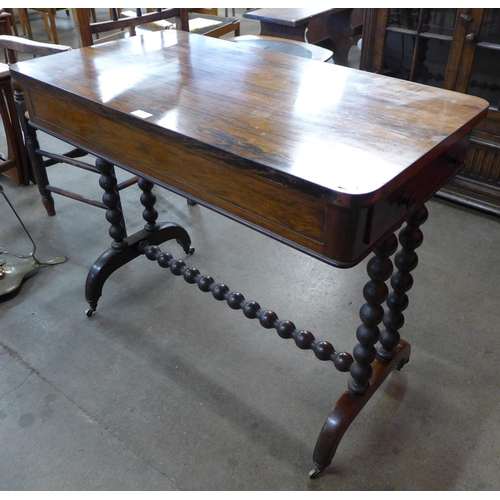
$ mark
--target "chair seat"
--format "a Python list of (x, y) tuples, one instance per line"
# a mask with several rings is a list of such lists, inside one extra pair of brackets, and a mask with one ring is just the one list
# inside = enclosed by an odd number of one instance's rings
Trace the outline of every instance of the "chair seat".
[(0, 79), (8, 78), (10, 77), (10, 73), (8, 65), (4, 63), (0, 63)]
[(324, 62), (330, 60), (333, 56), (333, 52), (329, 50), (309, 43), (275, 37), (247, 35), (229, 38), (227, 40), (267, 50)]

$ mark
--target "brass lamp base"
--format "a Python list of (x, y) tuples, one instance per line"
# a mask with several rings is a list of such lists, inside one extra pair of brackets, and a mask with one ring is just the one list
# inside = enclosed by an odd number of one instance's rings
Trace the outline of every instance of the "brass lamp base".
[(10, 294), (20, 287), (24, 279), (35, 272), (40, 267), (34, 260), (30, 260), (8, 255), (0, 255), (0, 296)]
[(38, 260), (35, 256), (36, 246), (28, 231), (17, 213), (5, 194), (0, 184), (0, 192), (4, 197), (31, 241), (33, 245), (33, 249), (31, 253), (25, 256), (13, 254), (0, 247), (0, 296), (11, 294), (20, 287), (24, 280), (30, 277), (37, 272), (40, 267), (50, 265), (54, 265), (66, 262), (66, 257), (60, 257), (44, 262)]

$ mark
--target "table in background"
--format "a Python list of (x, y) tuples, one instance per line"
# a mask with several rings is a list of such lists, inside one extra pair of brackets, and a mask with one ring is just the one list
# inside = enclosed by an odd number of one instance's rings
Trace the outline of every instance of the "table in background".
[[(424, 203), (464, 165), (470, 130), (486, 116), (488, 104), (482, 99), (350, 69), (173, 30), (169, 30), (20, 63), (11, 68), (13, 79), (24, 88), (31, 120), (38, 128), (96, 154), (105, 196), (112, 246), (95, 262), (87, 279), (86, 298), (94, 311), (108, 272), (142, 254), (230, 306), (259, 321), (264, 328), (275, 329), (280, 337), (293, 339), (299, 348), (312, 350), (318, 359), (332, 362), (339, 371), (350, 371), (349, 386), (327, 418), (315, 447), (313, 477), (328, 466), (346, 429), (390, 372), (408, 362), (410, 347), (399, 335), (417, 261), (415, 250), (423, 240), (420, 226), (427, 218)], [(251, 301), (161, 250), (156, 246), (166, 239), (177, 239), (187, 253), (191, 251), (189, 234), (175, 223), (158, 224), (151, 188), (154, 182), (312, 256), (337, 267), (353, 267), (374, 250), (366, 268), (370, 278), (363, 292), (366, 302), (361, 308), (353, 355), (336, 349), (327, 341), (317, 341), (311, 332), (296, 329), (293, 323)], [(120, 225), (122, 220), (112, 163), (145, 177), (142, 181), (145, 229), (125, 238)], [(393, 273), (392, 257), (399, 243), (394, 232), (407, 222), (399, 234), (401, 249), (394, 258), (397, 270)], [(386, 328), (381, 333), (378, 326), (383, 320)], [(391, 293), (385, 284), (391, 277)]]
[(348, 57), (349, 50), (361, 35), (363, 20), (363, 9), (349, 8), (331, 8), (327, 9), (313, 8), (264, 8), (244, 12), (243, 17), (260, 21), (261, 29), (261, 35), (285, 38), (317, 44), (326, 40), (331, 41), (335, 64), (349, 66)]

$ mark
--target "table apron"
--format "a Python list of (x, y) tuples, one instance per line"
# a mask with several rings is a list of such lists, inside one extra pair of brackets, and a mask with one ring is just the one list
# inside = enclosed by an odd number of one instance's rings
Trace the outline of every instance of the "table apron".
[[(156, 134), (74, 103), (70, 107), (65, 99), (34, 87), (25, 87), (25, 97), (33, 124), (45, 131), (103, 158), (132, 173), (142, 175), (165, 188), (187, 197), (224, 215), (312, 256), (337, 267), (352, 267), (358, 263), (410, 216), (412, 212), (442, 187), (457, 171), (456, 159), (465, 155), (469, 136), (455, 144), (439, 157), (421, 166), (417, 172), (398, 188), (383, 190), (387, 193), (365, 205), (354, 198), (349, 206), (339, 205), (329, 191), (297, 189), (292, 183), (278, 182), (272, 169), (258, 168), (253, 169), (222, 152), (163, 135), (160, 131)], [(59, 109), (66, 109), (62, 115)]]

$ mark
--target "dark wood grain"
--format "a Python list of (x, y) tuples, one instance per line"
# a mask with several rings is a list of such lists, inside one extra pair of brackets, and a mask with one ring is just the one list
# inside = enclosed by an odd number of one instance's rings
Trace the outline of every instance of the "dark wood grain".
[[(467, 147), (467, 133), (487, 114), (487, 103), (478, 98), (336, 66), (302, 59), (178, 31), (166, 31), (60, 54), (42, 61), (31, 61), (12, 67), (14, 77), (23, 85), (33, 123), (46, 130), (220, 212), (328, 262), (344, 267), (356, 264), (458, 171)], [(140, 110), (151, 115), (142, 119), (131, 113)]]

